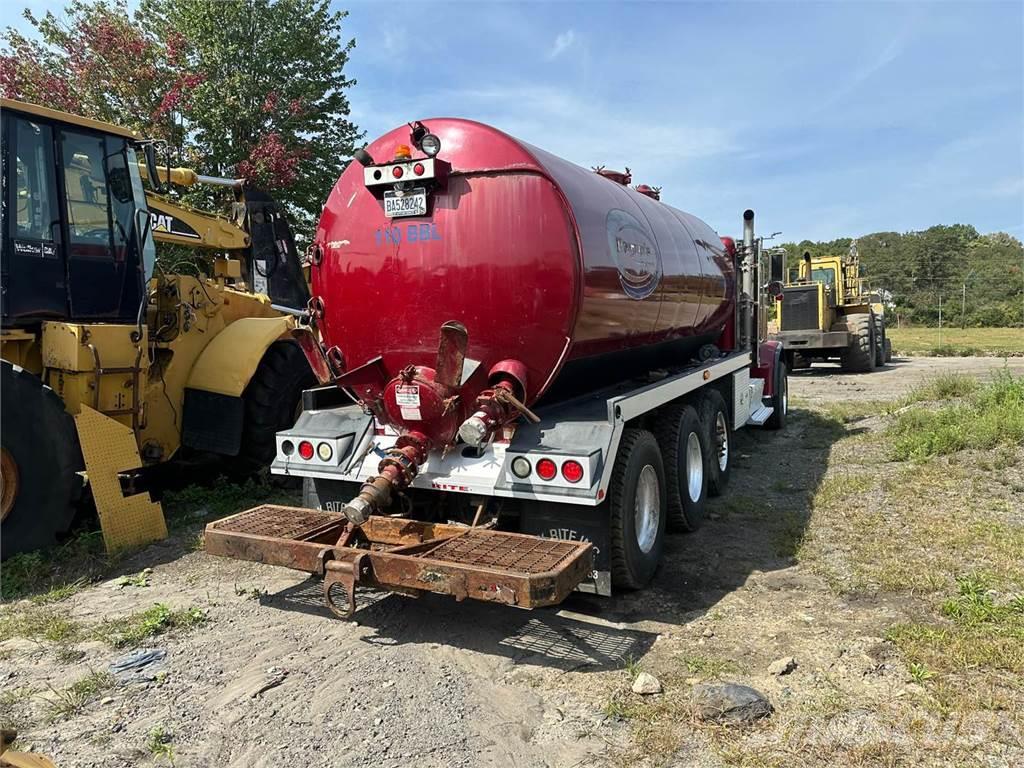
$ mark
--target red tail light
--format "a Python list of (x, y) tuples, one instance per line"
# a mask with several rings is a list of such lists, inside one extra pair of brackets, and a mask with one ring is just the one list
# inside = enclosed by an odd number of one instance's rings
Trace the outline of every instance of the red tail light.
[(557, 474), (557, 465), (553, 460), (546, 458), (542, 458), (536, 464), (536, 472), (541, 479), (548, 481), (554, 479)]
[(403, 176), (403, 168), (400, 166), (395, 166), (392, 170), (392, 174), (394, 178), (399, 179)]
[(418, 176), (422, 176), (425, 170), (424, 166), (420, 163), (416, 163), (413, 168), (414, 174)]
[(298, 452), (301, 458), (305, 460), (311, 460), (314, 454), (314, 448), (311, 442), (303, 440), (298, 444)]
[(562, 463), (561, 472), (565, 480), (572, 483), (576, 483), (582, 480), (584, 475), (583, 467), (578, 461), (572, 460), (568, 460)]

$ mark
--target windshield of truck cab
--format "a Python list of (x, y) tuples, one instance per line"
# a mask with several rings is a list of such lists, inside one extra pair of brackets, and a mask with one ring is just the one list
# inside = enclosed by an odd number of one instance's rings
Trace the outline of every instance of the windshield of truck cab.
[(817, 268), (812, 270), (811, 275), (811, 281), (815, 283), (821, 282), (830, 285), (835, 285), (835, 272), (834, 268)]

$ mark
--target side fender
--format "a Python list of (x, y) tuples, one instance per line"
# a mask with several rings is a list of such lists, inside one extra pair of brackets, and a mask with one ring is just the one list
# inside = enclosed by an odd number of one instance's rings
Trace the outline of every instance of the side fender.
[(758, 355), (759, 359), (757, 368), (752, 369), (751, 376), (757, 378), (763, 378), (765, 381), (763, 393), (765, 397), (774, 395), (776, 383), (776, 373), (779, 369), (783, 352), (783, 346), (780, 342), (773, 340), (760, 342), (758, 349)]
[(190, 372), (186, 387), (233, 397), (241, 396), (270, 345), (279, 338), (288, 336), (295, 327), (295, 319), (289, 316), (272, 318), (244, 318), (231, 323), (206, 346)]

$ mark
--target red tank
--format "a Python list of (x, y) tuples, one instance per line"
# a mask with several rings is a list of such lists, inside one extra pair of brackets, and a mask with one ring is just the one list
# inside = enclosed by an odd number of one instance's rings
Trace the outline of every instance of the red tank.
[[(439, 118), (422, 122), (440, 141), (438, 180), (430, 191), (429, 215), (391, 219), (384, 216), (384, 189), (367, 184), (367, 174), (394, 160), (400, 145), (413, 145), (411, 163), (427, 160), (403, 125), (367, 146), (373, 164), (368, 170), (353, 161), (331, 191), (315, 235), (319, 262), (313, 269), (314, 307), (325, 348), (331, 349), (336, 370), (349, 372), (339, 382), (353, 389), (385, 421), (427, 437), (430, 448), (449, 442), (474, 413), (484, 421), (476, 426), (488, 434), (547, 394), (552, 398), (641, 370), (687, 360), (702, 344), (718, 342), (734, 311), (734, 266), (718, 235), (705, 222), (629, 188), (618, 179), (587, 170), (514, 138), (490, 126), (462, 119)], [(437, 350), (440, 328), (448, 321), (447, 352)], [(460, 344), (471, 364), (463, 372)]]

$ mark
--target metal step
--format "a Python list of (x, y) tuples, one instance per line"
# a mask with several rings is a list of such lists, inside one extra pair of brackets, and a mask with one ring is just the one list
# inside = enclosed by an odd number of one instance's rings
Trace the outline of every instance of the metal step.
[[(337, 615), (348, 618), (355, 610), (354, 591), (357, 583), (414, 595), (425, 592), (453, 595), (457, 600), (471, 598), (530, 608), (559, 604), (592, 571), (593, 547), (589, 542), (554, 540), (531, 535), (444, 524), (434, 524), (401, 518), (374, 516), (358, 528), (349, 524), (340, 514), (308, 509), (263, 505), (207, 525), (204, 548), (211, 554), (281, 566), (324, 575), (327, 604)], [(347, 595), (347, 605), (338, 605), (331, 589), (339, 585)]]
[(746, 423), (749, 426), (762, 426), (774, 412), (774, 407), (762, 405), (750, 415)]

